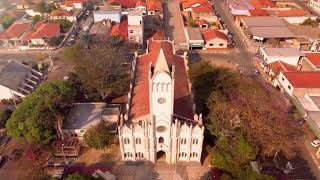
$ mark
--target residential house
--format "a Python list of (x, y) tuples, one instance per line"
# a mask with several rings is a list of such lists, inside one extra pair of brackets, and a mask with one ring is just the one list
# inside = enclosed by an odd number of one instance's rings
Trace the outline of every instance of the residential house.
[(295, 96), (300, 97), (305, 95), (306, 94), (320, 94), (320, 72), (312, 71), (295, 71), (291, 72), (280, 72), (279, 79), (279, 81), (281, 85), (281, 89), (282, 89), (288, 94), (291, 96)]
[(198, 22), (199, 27), (201, 28), (208, 29), (210, 27), (210, 23), (204, 19), (200, 19)]
[(202, 49), (203, 48), (205, 43), (204, 44), (204, 40), (201, 34), (201, 32), (199, 28), (197, 28), (185, 27), (185, 32), (188, 43), (189, 50), (190, 49), (200, 49), (198, 48)]
[(314, 52), (316, 53), (308, 52), (310, 53), (305, 53), (305, 57), (303, 57), (299, 60), (298, 64), (300, 68), (301, 71), (320, 71), (320, 53), (318, 52)]
[(13, 24), (3, 32), (0, 33), (0, 40), (1, 46), (10, 47), (17, 47), (22, 43), (21, 38), (24, 34), (30, 31), (31, 31), (32, 27), (31, 23), (23, 22), (17, 22)]
[(123, 20), (119, 23), (113, 26), (111, 30), (111, 35), (115, 37), (119, 37), (122, 41), (123, 40), (127, 41), (128, 39), (128, 21), (129, 20), (125, 19)]
[(121, 8), (117, 8), (109, 6), (103, 6), (99, 7), (99, 10), (95, 11), (94, 12), (94, 22), (97, 22), (109, 19), (113, 22), (118, 23), (120, 23), (122, 15), (122, 13)]
[(294, 66), (286, 63), (282, 61), (275, 61), (271, 63), (270, 63), (265, 70), (265, 71), (268, 75), (269, 81), (272, 85), (274, 87), (278, 89), (281, 89), (280, 81), (279, 76), (280, 72), (298, 71), (298, 66)]
[(143, 11), (130, 11), (128, 15), (128, 38), (129, 42), (134, 43), (142, 44), (143, 43), (144, 35), (144, 18)]
[(308, 4), (311, 8), (318, 12), (320, 12), (320, 0), (310, 0)]
[(249, 14), (249, 10), (252, 10), (256, 8), (251, 4), (251, 3), (246, 0), (226, 0), (226, 4), (232, 15), (237, 16), (243, 15), (246, 16)]
[(75, 9), (78, 10), (80, 10), (84, 8), (86, 0), (67, 0), (60, 5), (60, 6), (62, 10), (71, 11)]
[(0, 72), (0, 100), (5, 99), (17, 99), (22, 98), (26, 96), (36, 89), (42, 81), (43, 79), (43, 74), (25, 65), (14, 60), (13, 60), (11, 61), (10, 61), (4, 66)]
[(63, 19), (67, 20), (71, 22), (73, 22), (77, 20), (77, 16), (71, 11), (57, 10), (53, 10), (50, 14), (50, 19), (52, 20), (56, 20)]
[(162, 14), (163, 12), (162, 5), (161, 1), (157, 0), (146, 0), (147, 15), (158, 15), (162, 16), (164, 14)]
[(269, 16), (269, 12), (267, 10), (263, 9), (250, 9), (249, 12), (248, 16)]
[(267, 9), (276, 8), (277, 6), (275, 2), (271, 0), (251, 0), (249, 1), (251, 5), (252, 5), (257, 9)]
[(146, 2), (143, 0), (139, 0), (136, 2), (135, 9), (135, 10), (139, 11), (143, 11), (145, 13), (143, 15), (147, 14), (146, 13)]
[(209, 29), (207, 30), (203, 30), (202, 33), (203, 38), (205, 42), (204, 50), (205, 49), (227, 49), (230, 42), (229, 36), (224, 33), (220, 31), (213, 29)]
[(98, 125), (101, 121), (106, 125), (110, 133), (117, 133), (117, 127), (119, 122), (121, 109), (119, 105), (112, 105), (104, 103), (74, 103), (66, 119), (63, 124), (62, 128), (62, 132), (67, 136), (71, 136), (75, 135), (82, 141), (84, 134), (89, 128)]
[(213, 16), (213, 17), (215, 16), (213, 12), (213, 8), (211, 4), (207, 1), (207, 3), (201, 6), (196, 7), (192, 7), (191, 10), (191, 15), (193, 19), (199, 19), (204, 17), (202, 16)]
[(288, 64), (295, 66), (297, 66), (298, 63), (301, 57), (305, 56), (305, 54), (299, 50), (295, 48), (266, 48), (260, 47), (257, 53), (257, 54), (259, 57), (263, 66), (279, 60)]
[(35, 31), (27, 33), (23, 36), (22, 40), (30, 45), (43, 46), (47, 45), (46, 40), (54, 37), (59, 37), (60, 35), (60, 24), (56, 23), (47, 23), (40, 21), (35, 26)]
[(192, 9), (193, 8), (203, 6), (207, 4), (208, 2), (209, 4), (208, 0), (188, 0), (183, 2), (182, 1), (181, 6), (183, 11), (190, 11), (191, 13)]

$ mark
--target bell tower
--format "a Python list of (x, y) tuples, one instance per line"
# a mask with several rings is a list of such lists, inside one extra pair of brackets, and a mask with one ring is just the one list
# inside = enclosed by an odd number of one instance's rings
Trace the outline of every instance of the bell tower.
[(171, 124), (171, 118), (173, 113), (174, 97), (174, 65), (170, 65), (168, 64), (164, 53), (162, 48), (161, 48), (155, 64), (151, 69), (150, 77), (149, 81), (150, 83), (150, 106), (151, 114), (155, 119), (156, 123), (159, 120), (166, 121)]

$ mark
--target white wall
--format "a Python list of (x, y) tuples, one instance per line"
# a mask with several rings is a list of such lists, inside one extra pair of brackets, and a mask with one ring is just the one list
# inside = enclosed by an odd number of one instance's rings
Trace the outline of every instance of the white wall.
[(113, 22), (120, 23), (121, 19), (121, 13), (107, 14), (109, 13), (94, 13), (94, 22), (99, 22), (104, 20), (109, 19)]
[[(214, 38), (216, 39), (213, 39), (205, 43), (205, 47), (206, 49), (215, 48), (221, 48), (223, 49), (228, 47), (228, 42), (224, 40), (219, 38)], [(222, 44), (222, 46), (219, 45)]]
[(142, 16), (134, 15), (134, 16), (129, 14), (128, 17), (128, 25), (135, 25), (139, 26), (143, 25), (143, 18)]
[(283, 74), (284, 73), (280, 72), (278, 80), (284, 90), (291, 96), (292, 96), (294, 89), (294, 88), (291, 84)]
[(5, 99), (12, 99), (12, 96), (10, 92), (10, 89), (1, 85), (0, 86), (0, 100)]

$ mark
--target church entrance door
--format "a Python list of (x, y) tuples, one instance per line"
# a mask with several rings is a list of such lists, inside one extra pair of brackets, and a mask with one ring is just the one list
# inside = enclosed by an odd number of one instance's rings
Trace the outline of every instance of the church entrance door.
[(157, 152), (157, 161), (166, 161), (166, 153), (165, 152), (161, 150), (162, 151)]

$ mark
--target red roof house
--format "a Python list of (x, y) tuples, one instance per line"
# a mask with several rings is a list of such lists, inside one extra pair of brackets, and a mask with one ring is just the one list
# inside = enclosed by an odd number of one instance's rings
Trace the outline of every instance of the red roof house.
[(31, 23), (15, 23), (13, 24), (3, 32), (1, 33), (0, 34), (0, 40), (5, 40), (18, 39), (25, 33), (31, 30)]
[(263, 9), (250, 9), (249, 12), (250, 16), (269, 16), (269, 14), (267, 10)]
[(304, 88), (308, 89), (319, 88), (320, 90), (320, 72), (312, 71), (297, 71), (295, 72), (283, 72), (283, 74), (290, 83), (294, 88)]
[(320, 68), (320, 53), (316, 52), (314, 53), (305, 53), (306, 57), (311, 64), (317, 68)]
[(24, 35), (22, 39), (24, 41), (31, 41), (32, 44), (39, 44), (44, 45), (45, 43), (44, 39), (47, 38), (58, 37), (60, 34), (60, 25), (57, 23), (45, 23), (41, 21), (37, 23), (34, 28), (37, 29), (33, 32), (30, 32)]
[(148, 0), (146, 1), (146, 5), (147, 9), (149, 15), (150, 13), (149, 14), (150, 10), (152, 12), (157, 12), (155, 11), (162, 12), (162, 6), (161, 1), (157, 0)]
[(121, 39), (124, 40), (128, 40), (128, 20), (126, 19), (124, 20), (123, 20), (118, 24), (114, 25), (111, 30), (111, 35), (113, 36), (117, 36)]
[(297, 10), (283, 10), (274, 12), (273, 16), (274, 14), (274, 16), (283, 17), (296, 17), (305, 16), (309, 14), (304, 10), (300, 9), (295, 9)]
[(256, 9), (263, 8), (271, 8), (276, 7), (276, 5), (273, 1), (269, 0), (251, 0), (250, 3), (251, 4), (254, 6), (255, 6)]
[(268, 65), (269, 69), (273, 72), (274, 75), (278, 75), (280, 72), (284, 72), (297, 71), (297, 66), (294, 66), (281, 61), (277, 61), (273, 62), (269, 64)]

